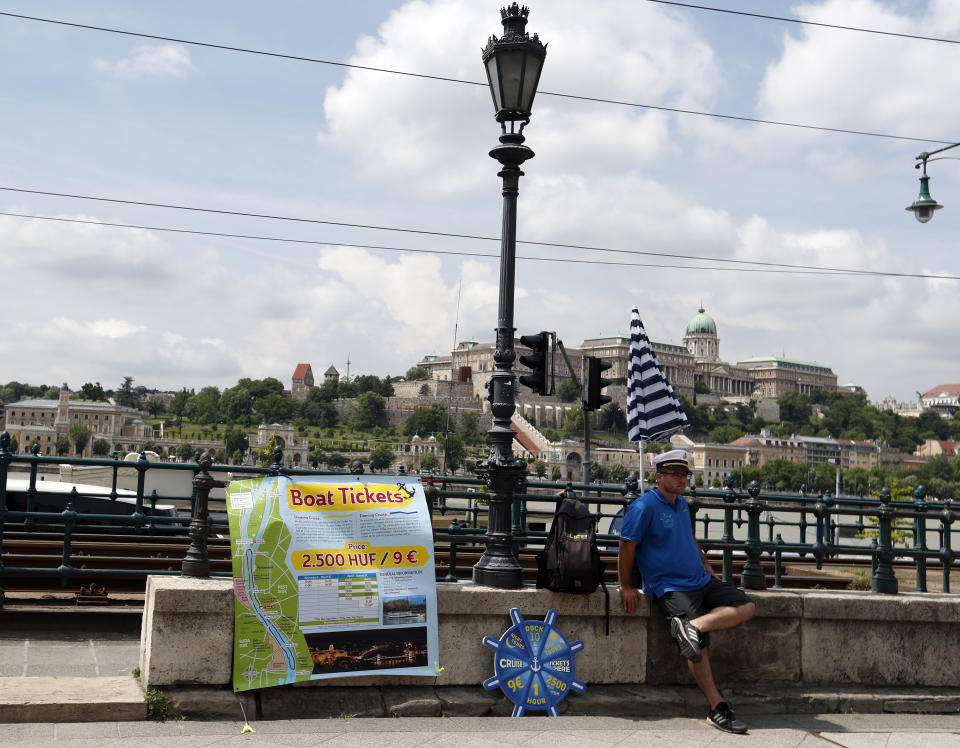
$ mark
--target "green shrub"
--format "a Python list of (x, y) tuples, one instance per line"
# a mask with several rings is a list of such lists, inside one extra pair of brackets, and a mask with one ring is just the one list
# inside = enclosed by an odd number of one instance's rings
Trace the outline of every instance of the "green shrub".
[(849, 583), (848, 588), (852, 590), (867, 591), (872, 590), (872, 579), (870, 574), (865, 570), (857, 570), (854, 574), (853, 580)]

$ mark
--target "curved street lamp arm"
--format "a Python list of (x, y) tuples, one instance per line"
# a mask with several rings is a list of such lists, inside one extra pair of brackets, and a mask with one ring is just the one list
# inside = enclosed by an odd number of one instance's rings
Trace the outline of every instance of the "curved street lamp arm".
[(919, 169), (922, 165), (924, 174), (926, 174), (926, 165), (928, 160), (941, 160), (939, 159), (930, 159), (930, 156), (949, 150), (956, 147), (960, 146), (960, 142), (935, 150), (919, 154), (916, 158), (916, 160), (922, 163), (915, 164), (915, 168)]

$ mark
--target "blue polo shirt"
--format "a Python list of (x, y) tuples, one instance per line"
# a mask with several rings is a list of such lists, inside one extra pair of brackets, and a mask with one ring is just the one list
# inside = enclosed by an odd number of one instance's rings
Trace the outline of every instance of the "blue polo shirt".
[(684, 497), (678, 496), (675, 502), (670, 502), (658, 489), (654, 488), (633, 501), (626, 511), (621, 532), (621, 539), (636, 542), (636, 562), (643, 579), (643, 590), (646, 597), (660, 596), (669, 591), (698, 589), (706, 584), (710, 578), (703, 565), (699, 550), (692, 533), (689, 508)]

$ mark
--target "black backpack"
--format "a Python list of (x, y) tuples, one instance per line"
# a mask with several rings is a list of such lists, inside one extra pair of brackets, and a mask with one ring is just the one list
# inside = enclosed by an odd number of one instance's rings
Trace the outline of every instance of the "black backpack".
[(585, 504), (570, 492), (560, 496), (544, 549), (537, 557), (538, 568), (537, 587), (559, 592), (578, 594), (589, 594), (602, 587), (606, 600), (607, 632), (609, 634), (609, 595), (603, 579), (604, 571), (596, 538), (596, 521)]

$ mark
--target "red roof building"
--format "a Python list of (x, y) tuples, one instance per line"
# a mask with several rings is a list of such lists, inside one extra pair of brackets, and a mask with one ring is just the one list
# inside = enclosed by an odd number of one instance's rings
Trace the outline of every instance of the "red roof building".
[(291, 394), (294, 399), (305, 400), (307, 394), (308, 388), (314, 386), (314, 380), (310, 363), (299, 363), (295, 369), (292, 378), (292, 383)]

